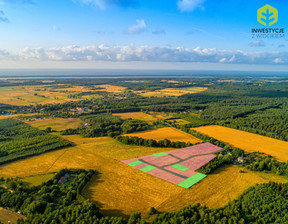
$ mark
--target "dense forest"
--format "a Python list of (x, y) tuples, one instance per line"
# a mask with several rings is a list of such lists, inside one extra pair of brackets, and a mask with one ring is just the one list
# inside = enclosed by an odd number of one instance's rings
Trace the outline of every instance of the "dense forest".
[(1, 164), (13, 161), (17, 159), (24, 158), (34, 155), (61, 148), (72, 144), (68, 141), (63, 139), (57, 136), (48, 134), (36, 128), (31, 127), (20, 121), (12, 119), (2, 119), (0, 122), (0, 164)]
[(79, 134), (84, 137), (95, 137), (108, 136), (113, 137), (117, 135), (146, 130), (150, 127), (148, 123), (144, 121), (140, 120), (132, 119), (122, 120), (114, 116), (110, 113), (102, 113), (104, 114), (86, 115), (80, 117), (86, 124), (80, 128), (74, 129), (67, 129), (61, 132), (62, 135), (68, 135)]

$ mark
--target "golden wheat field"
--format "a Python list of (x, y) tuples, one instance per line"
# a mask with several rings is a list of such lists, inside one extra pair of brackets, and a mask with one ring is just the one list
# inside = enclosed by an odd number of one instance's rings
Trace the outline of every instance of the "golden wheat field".
[(56, 118), (54, 119), (48, 119), (31, 121), (25, 122), (28, 124), (33, 127), (40, 128), (38, 129), (44, 130), (48, 127), (50, 127), (55, 131), (61, 131), (70, 128), (75, 129), (82, 126), (83, 123), (84, 125), (84, 122), (78, 118), (70, 118), (66, 119), (60, 118)]
[(123, 93), (127, 88), (128, 87), (124, 87), (118, 86), (110, 85), (106, 84), (108, 85), (98, 85), (94, 86), (96, 87), (104, 88), (97, 91), (104, 91), (114, 93)]
[(261, 152), (266, 153), (273, 156), (281, 161), (288, 161), (288, 142), (283, 141), (263, 136), (251, 133), (230, 128), (219, 126), (214, 125), (212, 126), (207, 126), (196, 128), (192, 128), (195, 130), (206, 135), (210, 136), (214, 138), (230, 144), (234, 146), (242, 149), (248, 152)]
[[(0, 103), (14, 105), (26, 105), (45, 104), (64, 103), (68, 101), (77, 101), (80, 99), (71, 99), (67, 96), (70, 94), (77, 94), (85, 92), (91, 92), (91, 93), (92, 97), (101, 97), (95, 93), (100, 91), (104, 91), (114, 93), (122, 93), (127, 88), (125, 87), (109, 85), (96, 85), (95, 88), (100, 87), (103, 89), (91, 89), (86, 86), (70, 86), (59, 84), (53, 86), (47, 83), (47, 85), (31, 86), (26, 86), (0, 87)], [(87, 98), (91, 97), (91, 96), (87, 95), (82, 98)]]
[(152, 96), (156, 97), (173, 96), (181, 96), (185, 94), (191, 94), (195, 93), (202, 92), (208, 89), (207, 87), (194, 87), (190, 88), (185, 88), (181, 89), (173, 88), (168, 88), (160, 90), (152, 91), (136, 91), (133, 93), (143, 96), (148, 97), (152, 97)]
[(127, 113), (116, 113), (112, 114), (112, 115), (121, 119), (129, 119), (129, 118), (142, 120), (147, 121), (147, 122), (152, 121), (152, 122), (158, 120), (152, 116), (148, 114), (146, 114), (142, 112), (129, 112)]
[(126, 136), (133, 136), (140, 137), (144, 139), (151, 139), (151, 138), (157, 141), (160, 140), (168, 139), (173, 142), (179, 141), (182, 142), (189, 142), (193, 144), (201, 142), (201, 140), (193, 136), (175, 128), (171, 127), (167, 127), (165, 128), (161, 128), (153, 130), (144, 131), (133, 133), (123, 135)]
[(140, 211), (146, 217), (151, 206), (162, 211), (174, 211), (190, 204), (199, 203), (213, 207), (223, 206), (229, 201), (237, 198), (246, 188), (255, 184), (271, 181), (286, 182), (284, 178), (276, 175), (246, 171), (245, 173), (240, 173), (240, 168), (236, 166), (228, 166), (220, 168), (215, 173), (210, 175), (198, 184), (187, 190), (178, 186), (165, 181), (128, 166), (120, 161), (126, 159), (133, 158), (165, 151), (172, 149), (142, 147), (125, 145), (118, 142), (111, 138), (106, 137), (96, 138), (83, 138), (76, 136), (65, 136), (65, 138), (73, 142), (75, 146), (56, 151), (50, 152), (6, 165), (0, 167), (1, 175), (5, 177), (13, 177), (18, 176), (24, 178), (23, 180), (31, 184), (39, 184), (43, 179), (50, 177), (51, 173), (56, 172), (63, 168), (76, 168), (95, 169), (100, 173), (94, 176), (82, 192), (83, 196), (92, 200), (101, 208), (104, 214), (108, 215), (128, 217), (133, 212)]
[(4, 87), (0, 87), (0, 103), (14, 105), (29, 105), (42, 104), (63, 103), (69, 101), (75, 101), (72, 99), (68, 99), (67, 94), (63, 92), (58, 92), (54, 90), (48, 86), (42, 85), (44, 86), (22, 86)]

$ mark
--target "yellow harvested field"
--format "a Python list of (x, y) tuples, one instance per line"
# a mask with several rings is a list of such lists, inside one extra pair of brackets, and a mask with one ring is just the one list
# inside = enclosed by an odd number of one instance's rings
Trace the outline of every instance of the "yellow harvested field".
[(44, 85), (40, 86), (22, 86), (4, 87), (0, 87), (0, 103), (14, 105), (27, 105), (44, 104), (63, 103), (69, 101), (76, 101), (73, 99), (68, 99), (67, 94), (63, 92), (58, 92), (54, 89), (47, 85), (48, 86)]
[(94, 87), (99, 87), (104, 88), (97, 91), (105, 91), (115, 93), (120, 93), (124, 92), (125, 89), (126, 91), (127, 87), (116, 86), (112, 85), (97, 85)]
[(153, 130), (144, 131), (133, 133), (123, 135), (126, 136), (133, 136), (140, 137), (144, 139), (153, 139), (157, 141), (160, 140), (168, 139), (173, 142), (179, 141), (182, 142), (189, 142), (193, 144), (201, 142), (201, 140), (193, 136), (175, 128), (171, 127), (167, 127), (165, 128), (161, 128)]
[(78, 118), (70, 118), (66, 119), (60, 118), (57, 118), (53, 119), (48, 119), (38, 120), (26, 122), (28, 124), (32, 126), (33, 127), (40, 128), (38, 129), (44, 130), (48, 127), (50, 127), (53, 129), (51, 130), (60, 131), (70, 128), (75, 129), (82, 126), (83, 123), (84, 125), (84, 122)]
[[(110, 85), (97, 85), (92, 87), (84, 86), (70, 86), (59, 84), (51, 84), (47, 83), (47, 85), (31, 86), (24, 86), (0, 87), (0, 103), (20, 106), (23, 105), (47, 104), (64, 103), (70, 101), (77, 101), (82, 99), (74, 99), (68, 98), (69, 94), (77, 94), (90, 91), (91, 95), (86, 95), (82, 98), (101, 97), (95, 93), (101, 91), (105, 91), (115, 93), (122, 93), (127, 87), (116, 86)], [(104, 89), (97, 89), (95, 88), (100, 87)]]
[(247, 152), (262, 152), (273, 156), (280, 161), (288, 161), (288, 142), (283, 141), (263, 136), (251, 133), (230, 128), (219, 126), (213, 125), (211, 126), (207, 126), (196, 128), (192, 128), (199, 132), (219, 140), (227, 143), (244, 150)]
[(128, 118), (143, 120), (148, 122), (151, 121), (156, 121), (157, 119), (152, 117), (151, 115), (143, 113), (144, 112), (131, 112), (127, 113), (116, 113), (112, 114), (112, 115), (121, 119), (130, 119)]
[(17, 223), (17, 219), (21, 218), (25, 219), (25, 216), (22, 216), (22, 215), (10, 210), (5, 209), (1, 207), (0, 208), (0, 221), (4, 223), (5, 224), (15, 224)]
[(182, 89), (174, 88), (168, 88), (151, 92), (149, 91), (134, 91), (134, 93), (139, 95), (149, 97), (153, 96), (156, 97), (173, 96), (181, 96), (185, 94), (191, 94), (195, 93), (202, 92), (208, 89), (207, 87), (193, 87), (191, 88), (180, 88)]
[(104, 214), (108, 215), (128, 217), (133, 212), (140, 211), (146, 217), (151, 206), (161, 211), (174, 211), (190, 204), (199, 203), (213, 207), (223, 206), (232, 200), (237, 198), (245, 189), (257, 183), (262, 183), (272, 181), (284, 182), (287, 180), (282, 177), (276, 175), (247, 171), (243, 173), (238, 172), (242, 169), (237, 166), (226, 166), (219, 169), (215, 173), (210, 175), (198, 184), (187, 190), (178, 186), (165, 181), (128, 166), (120, 161), (126, 159), (133, 158), (165, 151), (172, 149), (154, 148), (125, 145), (118, 142), (111, 138), (106, 137), (96, 138), (83, 138), (76, 136), (65, 136), (64, 138), (73, 142), (75, 146), (47, 153), (20, 161), (8, 164), (0, 167), (1, 175), (5, 177), (28, 177), (28, 180), (33, 176), (55, 172), (63, 168), (85, 168), (97, 170), (100, 174), (95, 175), (82, 192), (83, 196), (92, 200), (101, 208)]

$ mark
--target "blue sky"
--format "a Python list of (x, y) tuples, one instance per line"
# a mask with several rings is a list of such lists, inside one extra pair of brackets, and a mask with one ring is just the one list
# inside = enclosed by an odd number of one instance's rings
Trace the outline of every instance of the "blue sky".
[[(64, 68), (68, 67), (91, 68), (159, 68), (212, 69), (233, 69), (244, 70), (248, 68), (252, 70), (288, 70), (288, 13), (288, 2), (281, 0), (177, 0), (155, 1), (147, 0), (24, 0), (0, 0), (0, 68)], [(286, 38), (260, 39), (251, 39), (251, 28), (266, 28), (261, 24), (257, 22), (257, 9), (269, 3), (279, 11), (279, 21), (270, 28), (286, 28)]]

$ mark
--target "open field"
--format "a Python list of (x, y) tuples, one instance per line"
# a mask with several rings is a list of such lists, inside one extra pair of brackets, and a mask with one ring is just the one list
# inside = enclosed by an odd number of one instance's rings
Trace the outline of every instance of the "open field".
[(40, 185), (44, 182), (46, 182), (53, 178), (55, 175), (55, 173), (46, 173), (48, 174), (44, 174), (32, 176), (28, 176), (21, 179), (21, 181), (22, 181), (27, 184), (30, 185), (36, 186)]
[(230, 144), (234, 146), (244, 150), (247, 152), (261, 152), (266, 153), (273, 156), (280, 161), (288, 161), (288, 142), (282, 141), (267, 137), (255, 134), (234, 129), (220, 126), (213, 125), (211, 126), (207, 126), (196, 128), (192, 128), (195, 130), (206, 135), (210, 136), (214, 138)]
[(190, 135), (175, 128), (171, 127), (167, 127), (165, 128), (161, 128), (153, 130), (144, 131), (133, 133), (123, 135), (126, 136), (135, 136), (140, 137), (144, 139), (151, 139), (151, 138), (157, 141), (160, 140), (168, 139), (173, 142), (179, 141), (182, 142), (189, 142), (193, 144), (201, 142), (201, 140), (197, 139), (197, 138)]
[(67, 93), (54, 90), (49, 86), (44, 85), (42, 86), (22, 86), (4, 87), (0, 87), (0, 103), (8, 104), (13, 105), (29, 105), (42, 104), (63, 103), (69, 101), (73, 101), (72, 99), (68, 99), (67, 94)]
[(53, 129), (51, 130), (60, 131), (70, 128), (75, 129), (82, 126), (80, 125), (84, 124), (84, 122), (78, 118), (70, 118), (66, 119), (60, 118), (57, 118), (53, 119), (48, 119), (38, 120), (26, 122), (28, 124), (32, 126), (33, 127), (40, 128), (38, 129), (44, 130), (48, 127), (50, 127)]
[(147, 122), (152, 122), (157, 120), (157, 119), (148, 114), (146, 114), (142, 112), (130, 112), (126, 113), (116, 113), (112, 114), (112, 115), (121, 119), (126, 119), (130, 118), (135, 119), (143, 120)]
[(73, 100), (67, 98), (67, 94), (63, 92), (51, 91), (51, 87), (43, 85), (45, 86), (22, 86), (4, 87), (0, 87), (0, 103), (8, 104), (13, 105), (30, 105), (41, 104), (62, 103), (67, 101), (71, 101)]
[(161, 211), (174, 211), (190, 204), (200, 203), (214, 207), (222, 206), (231, 200), (235, 199), (248, 187), (258, 183), (262, 183), (272, 181), (287, 181), (282, 177), (270, 174), (249, 172), (243, 173), (239, 172), (240, 168), (236, 166), (227, 166), (217, 170), (214, 174), (208, 175), (208, 177), (190, 189), (185, 189), (130, 167), (119, 161), (127, 159), (159, 153), (167, 150), (167, 148), (152, 148), (124, 145), (110, 138), (105, 137), (97, 138), (82, 138), (78, 136), (66, 136), (65, 138), (75, 143), (76, 146), (47, 153), (0, 167), (1, 175), (5, 177), (13, 177), (17, 176), (24, 177), (55, 172), (63, 168), (87, 168), (94, 169), (100, 172), (100, 175), (95, 175), (83, 191), (84, 196), (91, 199), (108, 215), (128, 216), (132, 212), (141, 211), (145, 217), (152, 206)]
[(116, 86), (112, 85), (97, 85), (94, 87), (100, 87), (104, 89), (101, 90), (101, 89), (97, 91), (103, 91), (114, 93), (123, 93), (125, 89), (126, 91), (127, 87)]
[(156, 97), (173, 96), (181, 96), (185, 94), (191, 94), (195, 93), (202, 92), (208, 89), (207, 87), (193, 87), (191, 88), (184, 88), (180, 89), (174, 88), (168, 88), (160, 90), (154, 91), (135, 91), (136, 94), (147, 97), (152, 97), (152, 96)]
[[(94, 89), (86, 86), (67, 86), (59, 84), (51, 84), (53, 85), (47, 83), (47, 85), (31, 86), (24, 86), (0, 87), (0, 103), (19, 106), (23, 105), (48, 104), (59, 103), (63, 103), (69, 101), (76, 101), (80, 99), (72, 99), (68, 98), (68, 94), (77, 94), (85, 92), (91, 92), (91, 95), (82, 96), (83, 99), (88, 99), (92, 97), (100, 97), (96, 92), (103, 91), (114, 93), (121, 93), (127, 88), (125, 87), (116, 86), (110, 85), (96, 85)], [(99, 87), (102, 89), (95, 89)]]
[(17, 223), (17, 219), (21, 218), (25, 219), (25, 217), (15, 212), (5, 209), (1, 207), (0, 208), (0, 221), (1, 221), (5, 224), (15, 224)]

